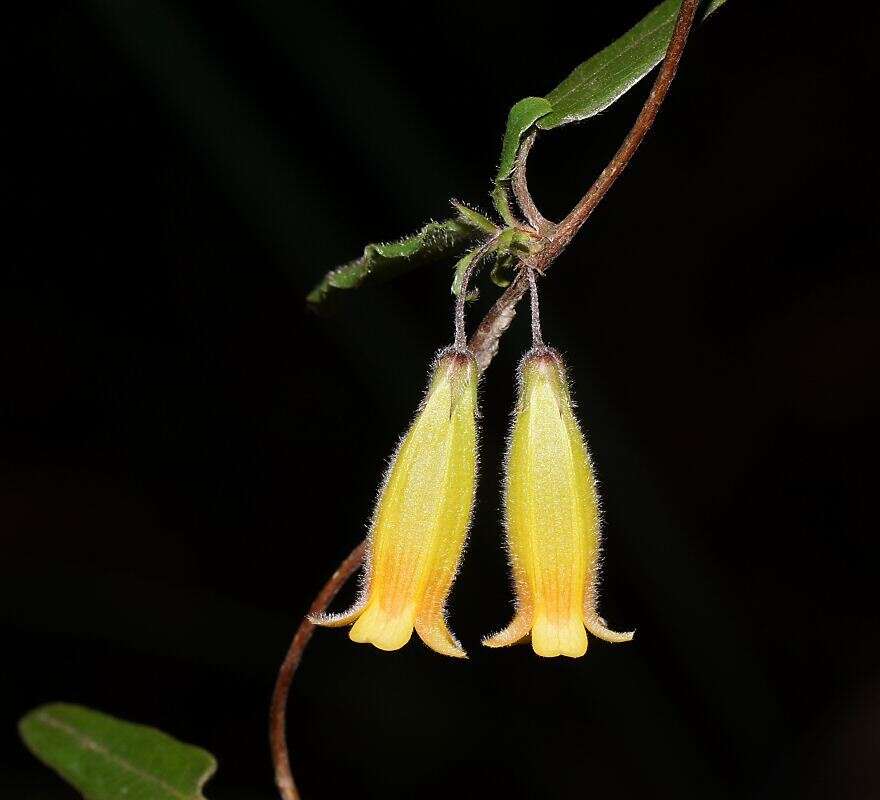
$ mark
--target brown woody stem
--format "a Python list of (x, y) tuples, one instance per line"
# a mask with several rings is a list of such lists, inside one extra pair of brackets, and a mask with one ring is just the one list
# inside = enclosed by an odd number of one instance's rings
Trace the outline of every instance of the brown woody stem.
[(512, 189), (518, 205), (524, 216), (533, 229), (542, 236), (547, 237), (554, 232), (556, 225), (544, 217), (538, 209), (529, 191), (526, 176), (526, 165), (531, 148), (535, 140), (537, 131), (533, 129), (523, 140), (520, 147), (511, 181)]
[(329, 605), (351, 576), (357, 571), (363, 560), (367, 544), (366, 538), (343, 561), (325, 584), (314, 600), (307, 614), (298, 627), (279, 672), (273, 692), (270, 709), (270, 744), (275, 773), (276, 784), (283, 800), (301, 800), (292, 774), (286, 740), (286, 709), (291, 683), (316, 626), (308, 618), (325, 613)]
[[(498, 348), (498, 342), (515, 315), (515, 307), (527, 290), (536, 270), (543, 274), (565, 249), (609, 190), (633, 156), (653, 124), (674, 77), (700, 0), (683, 0), (665, 58), (649, 95), (629, 133), (612, 159), (580, 201), (557, 227), (541, 216), (528, 193), (525, 177), (525, 160), (535, 135), (528, 136), (525, 152), (518, 161), (513, 186), (517, 200), (525, 216), (544, 239), (544, 246), (527, 261), (514, 280), (486, 315), (469, 341), (469, 349), (474, 353), (481, 371), (488, 367)], [(270, 742), (277, 786), (283, 800), (301, 800), (290, 767), (286, 738), (286, 709), (290, 686), (315, 627), (306, 615), (297, 630), (278, 675), (270, 707)], [(365, 540), (343, 561), (318, 594), (309, 610), (309, 615), (323, 614), (340, 589), (357, 570), (363, 560), (367, 544)]]

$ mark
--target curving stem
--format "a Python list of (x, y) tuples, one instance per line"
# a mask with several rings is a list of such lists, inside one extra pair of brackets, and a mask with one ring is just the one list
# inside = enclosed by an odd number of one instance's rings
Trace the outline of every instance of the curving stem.
[(528, 222), (539, 235), (545, 238), (551, 238), (556, 228), (556, 224), (547, 219), (541, 214), (529, 192), (526, 175), (526, 166), (528, 157), (537, 134), (537, 130), (533, 129), (521, 143), (511, 181), (513, 192), (519, 207)]
[(275, 781), (283, 800), (301, 800), (291, 770), (286, 739), (286, 709), (291, 683), (316, 626), (310, 621), (309, 616), (323, 614), (340, 590), (361, 565), (368, 544), (365, 538), (342, 562), (315, 598), (309, 610), (296, 631), (275, 683), (270, 708), (270, 744), (275, 773)]

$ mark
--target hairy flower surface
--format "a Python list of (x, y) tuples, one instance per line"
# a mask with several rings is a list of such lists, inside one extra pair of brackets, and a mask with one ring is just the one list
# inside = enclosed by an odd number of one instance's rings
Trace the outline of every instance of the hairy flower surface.
[(401, 441), (386, 474), (371, 525), (365, 575), (360, 598), (349, 612), (313, 619), (317, 624), (339, 626), (354, 623), (349, 637), (356, 642), (370, 643), (383, 650), (396, 650), (408, 642), (414, 629), (428, 646), (441, 654), (465, 658), (465, 652), (446, 626), (445, 603), (457, 571), (470, 522), (476, 482), (476, 414), (478, 371), (472, 354), (449, 349), (438, 356), (425, 397), (408, 432)]
[(564, 366), (558, 353), (541, 345), (526, 354), (520, 366), (519, 393), (507, 456), (505, 492), (505, 523), (516, 601), (515, 617), (506, 629), (484, 640), (486, 646), (497, 647), (518, 643), (531, 633), (532, 647), (539, 656), (583, 656), (587, 649), (587, 631), (609, 642), (629, 641), (634, 634), (611, 632), (596, 611), (600, 543), (600, 518), (599, 503), (589, 454), (573, 411)]

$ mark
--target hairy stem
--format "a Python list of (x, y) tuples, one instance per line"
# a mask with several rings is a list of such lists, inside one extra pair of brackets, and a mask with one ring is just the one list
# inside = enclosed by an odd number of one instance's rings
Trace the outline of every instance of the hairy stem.
[[(516, 305), (534, 280), (534, 271), (544, 273), (565, 249), (627, 165), (650, 129), (665, 98), (678, 66), (700, 0), (683, 0), (666, 56), (648, 97), (632, 128), (615, 155), (584, 196), (559, 225), (555, 227), (541, 216), (528, 193), (525, 178), (525, 158), (533, 140), (529, 138), (525, 154), (518, 163), (514, 184), (517, 199), (529, 221), (545, 239), (540, 251), (528, 259), (511, 284), (486, 315), (469, 341), (469, 349), (474, 353), (481, 371), (488, 367), (498, 348), (498, 342), (514, 317)], [(315, 627), (306, 616), (297, 630), (278, 675), (270, 707), (270, 741), (277, 785), (283, 800), (301, 800), (290, 767), (286, 738), (286, 709), (290, 686)], [(309, 610), (310, 615), (322, 614), (348, 579), (355, 573), (363, 560), (367, 544), (365, 540), (343, 561), (318, 594)], [(533, 290), (533, 310), (537, 315), (537, 292)], [(463, 331), (463, 321), (457, 325), (457, 340)], [(460, 294), (465, 295), (467, 287), (464, 280)]]
[(462, 278), (455, 304), (454, 321), (454, 348), (459, 351), (467, 350), (467, 341), (465, 329), (466, 303), (470, 280), (479, 262), (489, 251), (498, 239), (499, 233), (488, 239), (473, 253)]
[(539, 301), (536, 277), (536, 270), (531, 267), (527, 267), (527, 276), (530, 290), (531, 310), (531, 319), (532, 341), (533, 348), (541, 348), (544, 344), (541, 330)]

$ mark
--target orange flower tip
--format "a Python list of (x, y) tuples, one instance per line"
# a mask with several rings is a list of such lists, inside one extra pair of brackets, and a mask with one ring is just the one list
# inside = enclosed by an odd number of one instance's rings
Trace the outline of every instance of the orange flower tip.
[(432, 650), (442, 655), (454, 658), (466, 660), (469, 659), (467, 652), (459, 646), (449, 643), (433, 643), (425, 641), (425, 644)]
[(622, 632), (617, 632), (612, 630), (607, 627), (607, 623), (600, 617), (588, 617), (585, 621), (587, 631), (598, 638), (610, 643), (623, 643), (631, 641), (634, 637), (636, 631)]
[(515, 639), (507, 635), (505, 631), (501, 632), (484, 637), (481, 642), (482, 645), (494, 649), (511, 646), (520, 643), (525, 637), (520, 637)]
[(417, 620), (415, 630), (426, 646), (439, 654), (455, 658), (468, 659), (467, 653), (448, 629), (445, 618), (441, 616), (435, 620)]
[(313, 625), (321, 627), (343, 627), (353, 623), (362, 612), (364, 607), (359, 603), (347, 611), (336, 613), (327, 612), (316, 614), (308, 614), (307, 618)]
[(505, 647), (517, 644), (526, 639), (530, 634), (532, 622), (530, 613), (519, 612), (507, 627), (493, 634), (487, 636), (483, 638), (482, 643), (485, 647), (496, 648)]

